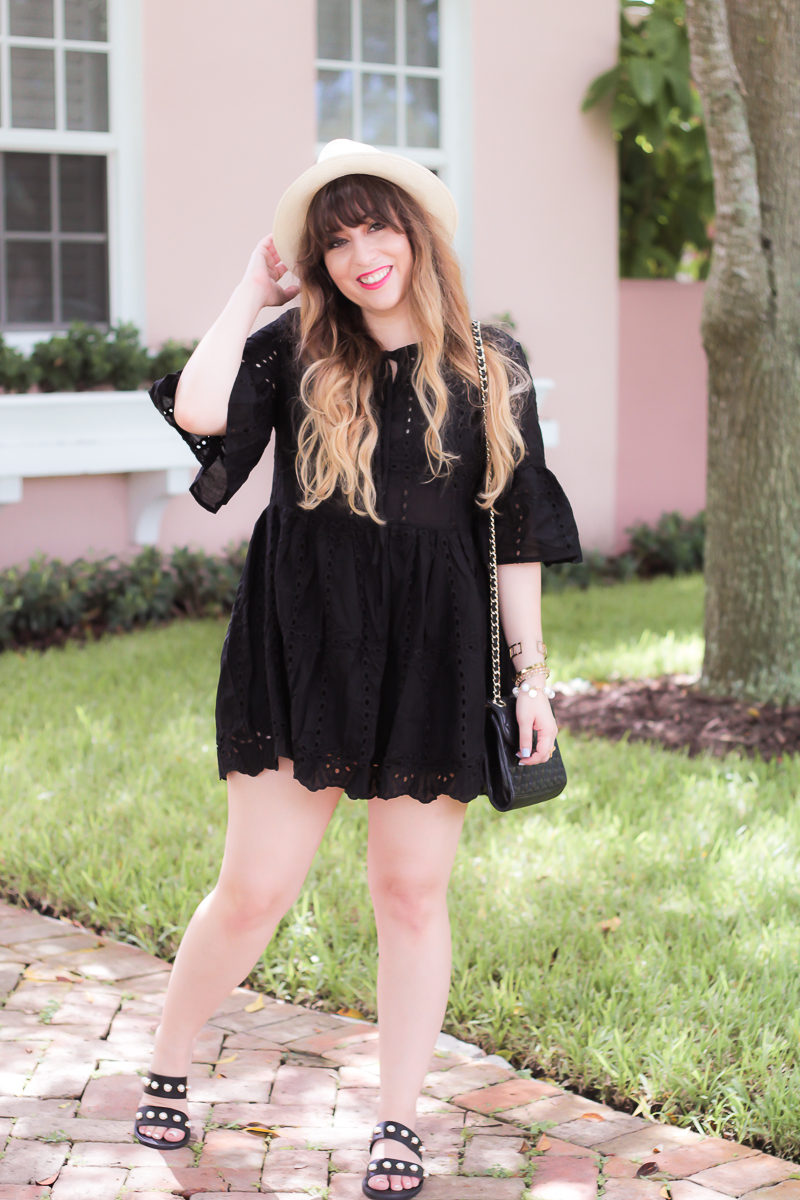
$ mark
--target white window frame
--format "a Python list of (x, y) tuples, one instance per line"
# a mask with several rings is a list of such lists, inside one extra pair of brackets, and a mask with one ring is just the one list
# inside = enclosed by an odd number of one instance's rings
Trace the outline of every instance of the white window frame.
[[(438, 68), (408, 68), (409, 74), (440, 78), (440, 148), (416, 148), (382, 144), (379, 149), (398, 150), (437, 172), (455, 195), (459, 213), (459, 223), (454, 244), (463, 268), (468, 291), (471, 286), (473, 217), (472, 194), (473, 146), (472, 93), (472, 0), (439, 0), (440, 59)], [(316, 57), (315, 62), (315, 80), (317, 70), (347, 70), (390, 74), (402, 80), (406, 67), (397, 63), (372, 63), (359, 58), (333, 60)], [(351, 0), (351, 16), (355, 50), (360, 46), (361, 0)], [(361, 141), (361, 114), (358, 108), (359, 89), (354, 99), (354, 138)], [(397, 6), (397, 45), (402, 46), (402, 5)], [(400, 104), (400, 128), (405, 129), (405, 112)], [(317, 141), (318, 153), (324, 142)]]
[[(142, 18), (141, 0), (108, 0), (109, 132), (0, 128), (0, 151), (52, 154), (97, 154), (107, 159), (109, 314), (111, 324), (130, 320), (143, 330), (145, 322), (145, 289), (143, 245), (144, 229), (143, 150)], [(27, 351), (38, 341), (45, 340), (58, 330), (16, 330), (1, 331), (8, 344)], [(10, 74), (7, 68), (3, 72), (3, 114), (10, 121)], [(0, 19), (4, 36), (8, 31), (8, 3), (0, 2)], [(60, 103), (57, 84), (56, 108)]]

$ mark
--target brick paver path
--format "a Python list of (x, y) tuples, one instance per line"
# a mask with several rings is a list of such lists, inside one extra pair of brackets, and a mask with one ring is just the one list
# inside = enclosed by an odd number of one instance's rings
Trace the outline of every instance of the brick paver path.
[[(190, 1085), (193, 1144), (177, 1152), (158, 1152), (135, 1143), (131, 1124), (169, 970), (163, 961), (75, 926), (0, 903), (0, 1200), (154, 1200), (202, 1193), (205, 1200), (240, 1200), (258, 1193), (279, 1200), (358, 1200), (377, 1095), (376, 1031), (374, 1026), (236, 990), (198, 1038)], [(800, 1167), (732, 1143), (615, 1112), (544, 1081), (519, 1078), (503, 1061), (443, 1036), (438, 1043), (422, 1097), (418, 1127), (427, 1147), (425, 1200), (710, 1200), (800, 1200)]]

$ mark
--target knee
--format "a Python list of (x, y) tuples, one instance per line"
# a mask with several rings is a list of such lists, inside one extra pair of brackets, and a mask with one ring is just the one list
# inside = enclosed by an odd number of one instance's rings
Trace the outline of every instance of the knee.
[(412, 933), (421, 933), (447, 915), (446, 885), (437, 880), (401, 877), (390, 872), (371, 877), (370, 889), (377, 922), (387, 920), (405, 927)]
[(298, 891), (296, 887), (278, 882), (270, 883), (262, 879), (231, 878), (222, 873), (212, 894), (225, 927), (234, 935), (264, 929), (276, 925), (297, 898)]

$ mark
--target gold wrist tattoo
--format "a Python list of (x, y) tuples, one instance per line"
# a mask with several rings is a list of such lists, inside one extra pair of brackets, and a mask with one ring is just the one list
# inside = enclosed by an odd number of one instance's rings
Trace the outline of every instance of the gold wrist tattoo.
[(509, 657), (512, 659), (521, 655), (522, 651), (522, 646), (521, 642), (516, 642), (509, 647)]

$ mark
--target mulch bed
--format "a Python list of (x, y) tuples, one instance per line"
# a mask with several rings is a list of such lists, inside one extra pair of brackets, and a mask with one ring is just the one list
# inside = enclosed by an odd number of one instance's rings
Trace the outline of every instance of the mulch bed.
[(554, 697), (553, 709), (560, 728), (617, 740), (626, 735), (630, 741), (654, 741), (667, 748), (686, 750), (691, 757), (704, 752), (720, 757), (734, 750), (767, 759), (800, 752), (800, 706), (754, 705), (739, 701), (703, 695), (697, 692), (697, 677), (676, 675), (658, 678), (587, 685), (566, 684)]

